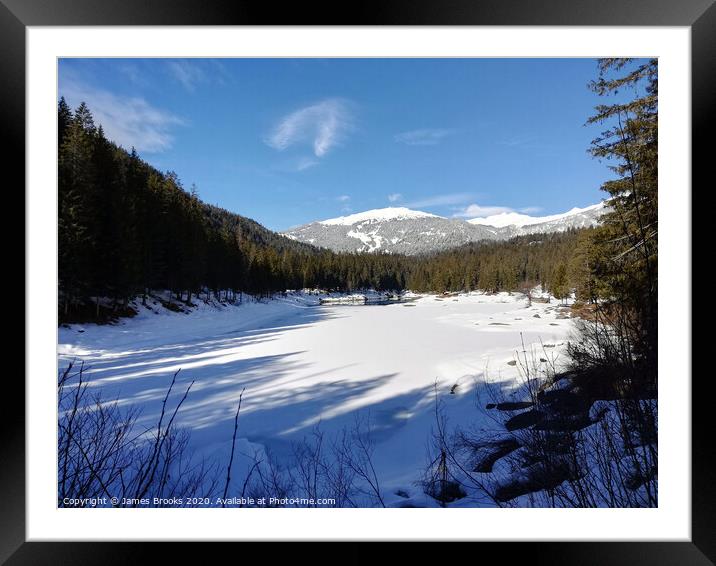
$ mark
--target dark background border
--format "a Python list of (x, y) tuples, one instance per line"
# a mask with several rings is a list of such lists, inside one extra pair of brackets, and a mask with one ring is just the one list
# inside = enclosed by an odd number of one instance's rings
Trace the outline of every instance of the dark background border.
[[(0, 0), (0, 113), (6, 146), (0, 154), (13, 181), (4, 183), (6, 189), (25, 185), (24, 159), (25, 135), (25, 30), (26, 26), (138, 25), (452, 25), (691, 26), (692, 39), (692, 185), (714, 186), (709, 160), (714, 161), (708, 144), (713, 141), (716, 86), (716, 7), (713, 0), (399, 0), (372, 0), (354, 3), (284, 2), (236, 0), (230, 3), (194, 0)], [(2, 393), (4, 418), (0, 427), (0, 560), (12, 564), (119, 564), (196, 559), (206, 563), (228, 552), (228, 561), (251, 560), (250, 555), (263, 550), (271, 560), (316, 560), (315, 550), (272, 544), (270, 549), (250, 543), (201, 544), (25, 542), (25, 424), (23, 383), (13, 371), (5, 373)], [(692, 378), (692, 493), (692, 542), (666, 543), (482, 543), (478, 546), (432, 546), (444, 558), (456, 561), (455, 550), (468, 551), (467, 560), (501, 559), (532, 565), (562, 563), (596, 564), (703, 565), (716, 563), (716, 464), (713, 420), (712, 371)], [(391, 549), (375, 548), (378, 543), (351, 544), (351, 548), (324, 546), (318, 557), (340, 563), (373, 560)], [(425, 545), (415, 546), (423, 559), (427, 558)], [(662, 376), (671, 379), (687, 380), (692, 376)], [(665, 189), (689, 191), (688, 187)]]

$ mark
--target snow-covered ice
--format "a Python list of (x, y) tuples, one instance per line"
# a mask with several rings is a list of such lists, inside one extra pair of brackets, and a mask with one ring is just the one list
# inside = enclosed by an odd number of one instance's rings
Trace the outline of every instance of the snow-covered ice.
[(327, 435), (351, 424), (357, 413), (369, 416), (376, 442), (374, 464), (389, 503), (398, 489), (414, 494), (426, 461), (426, 448), (434, 422), (435, 384), (451, 424), (476, 427), (496, 427), (476, 407), (475, 384), (486, 378), (508, 389), (516, 387), (519, 367), (509, 363), (524, 344), (550, 344), (553, 355), (559, 355), (573, 328), (572, 321), (559, 316), (558, 301), (528, 305), (524, 295), (470, 293), (453, 296), (415, 295), (412, 302), (365, 306), (361, 305), (318, 306), (319, 295), (297, 292), (262, 302), (246, 301), (238, 307), (201, 304), (189, 314), (171, 312), (155, 307), (154, 311), (136, 305), (139, 315), (112, 325), (74, 325), (60, 328), (58, 351), (61, 369), (72, 360), (85, 361), (91, 385), (106, 398), (117, 398), (121, 404), (142, 406), (141, 422), (148, 425), (155, 422), (173, 373), (180, 369), (175, 392), (182, 392), (191, 380), (195, 383), (178, 416), (178, 425), (190, 428), (192, 446), (199, 454), (226, 462), (233, 430), (233, 421), (240, 392), (245, 388), (239, 423), (237, 450), (243, 454), (257, 447), (268, 447), (278, 457), (288, 454), (291, 442), (307, 436), (317, 423)]

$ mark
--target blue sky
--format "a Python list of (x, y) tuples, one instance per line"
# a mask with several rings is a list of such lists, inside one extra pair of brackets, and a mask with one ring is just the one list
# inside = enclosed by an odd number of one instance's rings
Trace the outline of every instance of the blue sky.
[(308, 222), (385, 206), (406, 206), (450, 217), (473, 217), (511, 210), (537, 215), (552, 214), (600, 202), (599, 185), (610, 176), (605, 164), (592, 159), (586, 151), (599, 128), (583, 126), (596, 104), (602, 101), (586, 87), (597, 75), (597, 61), (589, 59), (63, 59), (59, 65), (59, 92), (74, 108), (84, 99), (111, 139), (127, 148), (134, 146), (143, 158), (162, 171), (175, 170), (187, 190), (194, 184), (202, 200), (252, 218), (277, 231)]

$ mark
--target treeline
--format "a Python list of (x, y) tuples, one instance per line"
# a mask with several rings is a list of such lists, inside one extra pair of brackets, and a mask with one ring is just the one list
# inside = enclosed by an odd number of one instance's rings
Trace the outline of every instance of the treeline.
[(542, 283), (559, 291), (569, 279), (567, 268), (579, 235), (572, 233), (517, 238), (509, 242), (475, 244), (431, 256), (413, 257), (385, 254), (336, 253), (291, 240), (269, 230), (249, 219), (200, 201), (193, 186), (187, 192), (174, 172), (160, 172), (136, 155), (109, 141), (84, 102), (73, 112), (62, 98), (58, 104), (59, 254), (59, 320), (70, 320), (79, 316), (99, 318), (102, 300), (109, 299), (112, 309), (119, 312), (133, 297), (147, 297), (153, 290), (168, 289), (180, 300), (189, 302), (197, 292), (245, 292), (259, 296), (296, 288), (319, 288), (344, 291), (360, 289), (435, 291), (484, 289), (494, 291), (517, 289), (523, 282)]
[(583, 233), (589, 234), (592, 230), (571, 230), (562, 233), (542, 234), (516, 237), (506, 242), (487, 242), (469, 244), (433, 255), (415, 258), (411, 264), (408, 285), (410, 289), (417, 291), (440, 291), (483, 290), (489, 292), (509, 291), (541, 284), (558, 297), (563, 297), (575, 286), (580, 275), (576, 263), (576, 250)]
[(239, 289), (251, 292), (271, 291), (280, 287), (271, 285), (278, 266), (287, 255), (316, 255), (313, 248), (280, 237), (252, 221), (206, 205), (197, 198), (195, 190), (185, 191), (175, 173), (161, 173), (141, 159), (134, 150), (128, 152), (107, 140), (101, 126), (96, 126), (87, 105), (81, 104), (73, 114), (64, 100), (60, 100), (58, 125), (59, 257), (60, 313), (65, 316), (83, 307), (92, 297), (99, 310), (99, 297), (109, 297), (117, 303), (125, 303), (129, 298), (148, 294), (151, 289), (169, 289), (190, 301), (192, 292), (204, 287), (212, 289)]

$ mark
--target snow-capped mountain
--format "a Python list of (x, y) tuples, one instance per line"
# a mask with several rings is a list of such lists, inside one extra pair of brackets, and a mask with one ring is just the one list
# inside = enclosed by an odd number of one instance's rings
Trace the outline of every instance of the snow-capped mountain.
[(473, 241), (497, 238), (492, 228), (483, 226), (470, 224), (462, 220), (445, 218), (432, 214), (401, 207), (391, 207), (315, 222), (286, 231), (284, 235), (295, 240), (338, 251), (358, 251), (362, 252), (385, 251), (412, 255), (445, 249)]
[(586, 208), (575, 208), (563, 214), (540, 217), (536, 217), (515, 213), (505, 213), (484, 218), (476, 218), (468, 220), (441, 217), (433, 214), (401, 207), (383, 208), (311, 223), (285, 231), (283, 235), (295, 240), (338, 251), (348, 251), (367, 252), (384, 251), (409, 255), (438, 251), (472, 242), (487, 240), (503, 240), (517, 235), (563, 231), (572, 228), (581, 228), (596, 225), (599, 217), (604, 211), (604, 205), (600, 203)]
[(403, 207), (387, 207), (389, 208), (376, 209), (354, 214), (321, 221), (318, 223), (326, 225), (351, 225), (367, 221), (405, 220), (420, 218), (442, 218), (438, 216), (427, 212), (413, 210)]
[(472, 224), (495, 227), (500, 229), (503, 236), (508, 238), (514, 236), (535, 233), (544, 233), (564, 231), (571, 228), (584, 228), (596, 225), (600, 216), (606, 211), (604, 202), (582, 208), (574, 208), (564, 213), (539, 217), (535, 217), (517, 213), (503, 213), (482, 218), (475, 218), (467, 221)]

